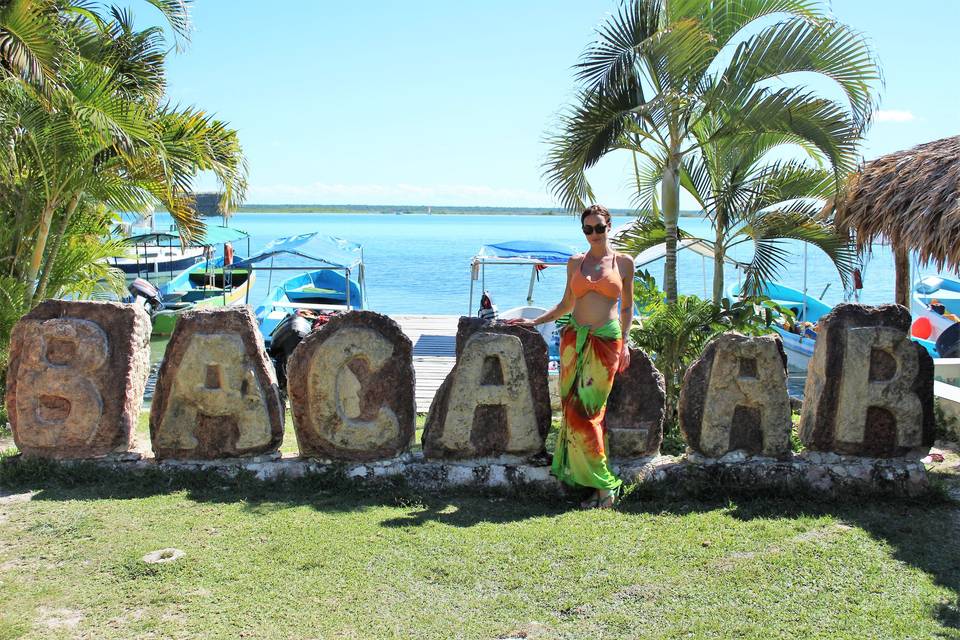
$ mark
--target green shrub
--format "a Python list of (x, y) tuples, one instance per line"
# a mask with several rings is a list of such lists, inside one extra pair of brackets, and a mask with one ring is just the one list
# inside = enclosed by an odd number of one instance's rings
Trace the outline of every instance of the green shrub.
[(944, 411), (939, 400), (935, 398), (934, 407), (934, 426), (935, 438), (938, 440), (957, 441), (960, 430), (957, 418), (952, 415), (947, 415)]

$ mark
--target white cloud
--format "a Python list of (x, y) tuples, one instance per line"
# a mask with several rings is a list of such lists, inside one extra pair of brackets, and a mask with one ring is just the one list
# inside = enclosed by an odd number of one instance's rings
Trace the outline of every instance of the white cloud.
[(390, 184), (352, 184), (315, 182), (303, 185), (290, 184), (250, 185), (247, 201), (251, 203), (306, 204), (387, 204), (477, 206), (510, 206), (552, 207), (551, 198), (546, 194), (521, 189), (499, 188), (481, 185), (417, 185), (404, 183)]
[(875, 114), (875, 120), (878, 122), (907, 122), (914, 121), (916, 118), (912, 112), (900, 110), (878, 110)]

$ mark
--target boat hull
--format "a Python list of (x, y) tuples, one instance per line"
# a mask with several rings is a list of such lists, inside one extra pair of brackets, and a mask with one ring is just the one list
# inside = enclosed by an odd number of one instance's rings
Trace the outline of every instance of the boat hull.
[(141, 256), (139, 263), (135, 257), (119, 258), (110, 260), (111, 266), (124, 272), (128, 278), (145, 277), (149, 279), (153, 275), (170, 278), (172, 274), (176, 275), (180, 272), (193, 266), (203, 259), (202, 249), (197, 249), (160, 256), (155, 259), (145, 259)]
[[(363, 293), (357, 282), (347, 279), (339, 272), (332, 270), (313, 270), (287, 279), (271, 291), (266, 300), (257, 307), (255, 313), (261, 333), (268, 348), (271, 344), (273, 331), (292, 313), (299, 309), (307, 309), (320, 312), (327, 310), (366, 309), (366, 303)], [(350, 291), (348, 304), (347, 287)]]
[[(166, 336), (172, 334), (179, 316), (185, 311), (223, 307), (245, 302), (248, 292), (255, 281), (256, 273), (251, 270), (243, 283), (229, 290), (216, 293), (200, 299), (174, 303), (171, 307), (160, 311), (153, 316), (152, 336)], [(175, 294), (181, 294), (183, 291), (175, 291), (170, 288), (165, 289), (161, 288), (161, 293), (168, 299)]]

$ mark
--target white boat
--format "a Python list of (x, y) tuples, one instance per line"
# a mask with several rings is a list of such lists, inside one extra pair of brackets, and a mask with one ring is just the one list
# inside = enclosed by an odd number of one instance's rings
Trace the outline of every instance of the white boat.
[[(567, 245), (551, 242), (520, 240), (483, 245), (478, 252), (471, 260), (471, 275), (469, 308), (468, 315), (474, 315), (474, 295), (475, 283), (479, 282), (481, 292), (486, 294), (485, 272), (487, 267), (510, 266), (524, 266), (530, 268), (530, 276), (526, 300), (528, 305), (511, 308), (496, 314), (499, 319), (513, 319), (518, 318), (533, 319), (547, 312), (546, 308), (534, 305), (534, 288), (540, 271), (551, 266), (565, 266), (571, 257), (577, 253), (575, 249)], [(557, 370), (559, 359), (559, 336), (555, 322), (548, 322), (536, 327), (547, 343), (551, 371)]]
[[(914, 340), (923, 345), (934, 358), (940, 357), (939, 349), (945, 351), (955, 343), (960, 329), (954, 329), (944, 338), (945, 333), (957, 324), (956, 318), (960, 318), (960, 282), (939, 276), (927, 276), (922, 278), (914, 285), (911, 298), (911, 314), (913, 318), (911, 333)], [(941, 344), (948, 341), (949, 345)]]

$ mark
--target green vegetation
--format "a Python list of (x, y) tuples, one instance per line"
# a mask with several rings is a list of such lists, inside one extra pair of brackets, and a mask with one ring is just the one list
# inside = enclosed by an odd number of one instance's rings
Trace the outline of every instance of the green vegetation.
[[(169, 47), (161, 27), (136, 28), (130, 11), (83, 4), (56, 3), (49, 0), (12, 0), (0, 6), (0, 140), (6, 152), (0, 158), (0, 255), (3, 259), (0, 274), (0, 346), (6, 344), (13, 321), (45, 297), (86, 296), (103, 283), (112, 288), (122, 286), (122, 278), (104, 260), (124, 250), (108, 236), (117, 211), (150, 212), (160, 203), (168, 209), (187, 237), (202, 226), (190, 206), (191, 187), (198, 171), (209, 171), (221, 181), (225, 207), (234, 208), (243, 198), (246, 186), (246, 168), (235, 131), (198, 109), (174, 107), (165, 98), (165, 61)], [(151, 1), (179, 37), (185, 37), (189, 27), (186, 2)]]
[(758, 335), (771, 332), (772, 309), (761, 305), (770, 303), (761, 297), (731, 302), (725, 298), (718, 305), (693, 295), (681, 295), (672, 305), (666, 301), (664, 292), (657, 288), (654, 278), (644, 270), (636, 276), (634, 283), (634, 299), (642, 314), (642, 329), (638, 322), (630, 331), (630, 342), (648, 353), (665, 379), (666, 405), (663, 452), (674, 455), (682, 454), (686, 447), (679, 429), (677, 412), (682, 381), (687, 368), (698, 358), (709, 341), (725, 331), (735, 330), (748, 335)]
[[(565, 501), (540, 496), (494, 493), (418, 494), (399, 484), (359, 487), (334, 476), (277, 484), (259, 484), (244, 476), (230, 480), (207, 474), (128, 476), (79, 467), (69, 472), (49, 463), (11, 473), (9, 463), (0, 465), (0, 482), (17, 496), (0, 498), (0, 638), (99, 637), (237, 638), (343, 637), (492, 638), (677, 638), (857, 638), (960, 638), (960, 550), (955, 543), (956, 507), (945, 503), (870, 502), (822, 503), (811, 500), (729, 496), (666, 498), (633, 494), (614, 512), (580, 512)], [(183, 560), (167, 565), (147, 565), (140, 560), (146, 553), (171, 546), (187, 552)]]
[[(725, 213), (710, 200), (715, 196), (734, 202), (741, 175), (731, 184), (722, 183), (726, 170), (711, 171), (718, 184), (704, 186), (697, 163), (707, 166), (716, 157), (726, 163), (727, 143), (735, 150), (744, 140), (757, 139), (762, 157), (777, 139), (799, 145), (826, 160), (837, 183), (856, 165), (858, 141), (874, 107), (872, 85), (879, 80), (879, 71), (863, 36), (832, 19), (821, 4), (802, 0), (681, 0), (677, 1), (637, 0), (627, 1), (597, 29), (597, 40), (585, 51), (577, 67), (578, 99), (563, 117), (559, 130), (554, 133), (545, 172), (553, 192), (567, 208), (576, 209), (595, 198), (585, 172), (612, 151), (627, 151), (632, 155), (639, 207), (649, 208), (662, 225), (667, 251), (663, 286), (669, 303), (677, 300), (676, 255), (680, 188), (702, 196), (704, 211), (732, 215), (743, 214), (743, 202)], [(815, 73), (834, 84), (844, 97), (843, 103), (824, 98), (796, 81), (803, 73)], [(750, 162), (739, 169), (751, 170)]]

